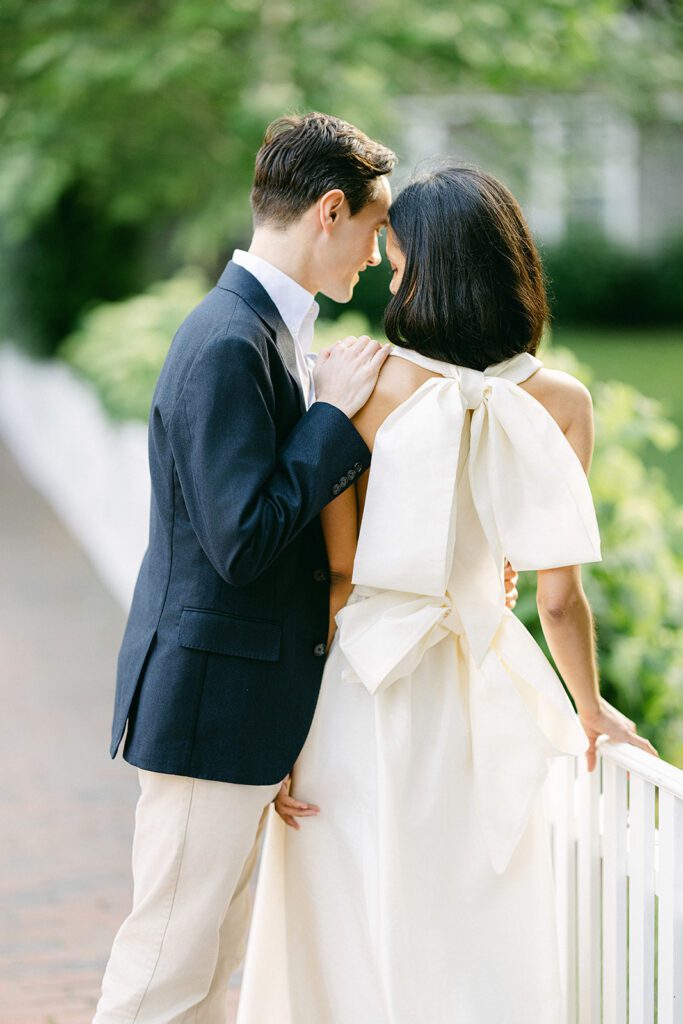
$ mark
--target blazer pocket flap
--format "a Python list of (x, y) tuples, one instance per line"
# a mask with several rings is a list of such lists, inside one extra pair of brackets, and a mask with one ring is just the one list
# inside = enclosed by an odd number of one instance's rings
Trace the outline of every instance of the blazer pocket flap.
[(178, 644), (183, 647), (227, 655), (265, 661), (277, 661), (280, 655), (281, 627), (278, 623), (265, 620), (240, 617), (205, 609), (183, 608), (178, 635)]

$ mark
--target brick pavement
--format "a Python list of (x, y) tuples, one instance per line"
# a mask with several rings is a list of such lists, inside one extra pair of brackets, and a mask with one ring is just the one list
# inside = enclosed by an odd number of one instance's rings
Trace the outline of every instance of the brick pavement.
[(122, 611), (100, 582), (84, 555), (41, 498), (25, 482), (4, 448), (0, 446), (0, 689), (1, 698), (0, 733), (0, 1024), (88, 1024), (97, 1002), (101, 977), (115, 931), (129, 908), (131, 896), (130, 853), (137, 784), (134, 770), (119, 759), (112, 763), (107, 752), (116, 654), (124, 623)]

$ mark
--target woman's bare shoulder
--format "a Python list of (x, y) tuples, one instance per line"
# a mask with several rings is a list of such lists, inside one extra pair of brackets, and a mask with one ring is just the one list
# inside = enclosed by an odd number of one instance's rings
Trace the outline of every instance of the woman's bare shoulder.
[(576, 420), (592, 419), (592, 400), (589, 390), (576, 378), (564, 371), (542, 367), (519, 386), (542, 404), (553, 417), (565, 433)]
[(386, 418), (400, 405), (408, 399), (426, 380), (439, 375), (425, 369), (403, 358), (390, 356), (385, 361), (380, 372), (377, 383), (370, 398), (366, 404), (353, 419), (354, 424), (367, 444), (371, 449), (377, 431)]
[(576, 453), (587, 473), (592, 457), (594, 438), (593, 411), (591, 395), (587, 388), (578, 380), (570, 374), (563, 371), (542, 367), (531, 377), (520, 385), (525, 391), (542, 404), (557, 423)]

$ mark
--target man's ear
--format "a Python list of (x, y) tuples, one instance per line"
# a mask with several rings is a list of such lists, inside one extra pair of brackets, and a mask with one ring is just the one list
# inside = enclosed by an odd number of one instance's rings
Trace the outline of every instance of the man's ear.
[(328, 234), (339, 219), (340, 213), (346, 202), (344, 192), (340, 189), (333, 189), (324, 194), (319, 201), (318, 205), (318, 209), (320, 225), (324, 233)]

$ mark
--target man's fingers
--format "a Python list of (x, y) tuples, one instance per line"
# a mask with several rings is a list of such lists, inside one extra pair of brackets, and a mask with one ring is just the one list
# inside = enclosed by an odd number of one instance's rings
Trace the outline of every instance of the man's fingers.
[(348, 336), (340, 341), (338, 344), (353, 351), (355, 355), (362, 356), (370, 349), (374, 349), (377, 347), (382, 347), (378, 341), (367, 335), (359, 336)]
[(378, 349), (372, 358), (370, 364), (373, 371), (378, 372), (381, 367), (391, 352), (391, 346), (387, 344), (388, 345), (379, 345)]

